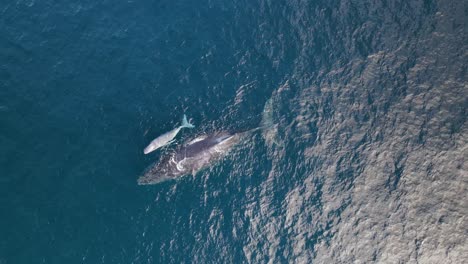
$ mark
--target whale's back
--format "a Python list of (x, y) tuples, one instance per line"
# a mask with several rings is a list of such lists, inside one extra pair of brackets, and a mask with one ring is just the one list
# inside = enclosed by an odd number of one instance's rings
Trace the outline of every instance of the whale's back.
[(186, 145), (176, 152), (176, 157), (177, 162), (186, 158), (191, 158), (195, 157), (201, 153), (205, 152), (223, 141), (233, 135), (228, 133), (224, 132), (222, 133), (218, 133), (211, 135), (207, 136), (203, 139), (195, 142), (191, 144), (190, 143)]

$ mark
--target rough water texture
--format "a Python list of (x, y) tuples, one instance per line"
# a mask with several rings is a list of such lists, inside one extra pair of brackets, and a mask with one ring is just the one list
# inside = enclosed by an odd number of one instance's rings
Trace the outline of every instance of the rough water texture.
[[(463, 263), (468, 257), (468, 129), (467, 122), (468, 91), (467, 74), (468, 49), (466, 1), (269, 1), (253, 1), (103, 2), (56, 3), (52, 1), (20, 1), (0, 5), (0, 207), (3, 213), (0, 222), (0, 263)], [(159, 158), (159, 154), (144, 156), (142, 150), (153, 137), (175, 126), (184, 112), (192, 116), (197, 129), (182, 131), (180, 141), (205, 132), (250, 129), (266, 123), (269, 128), (254, 134), (219, 163), (195, 175), (152, 186), (137, 186), (136, 180), (144, 168)]]

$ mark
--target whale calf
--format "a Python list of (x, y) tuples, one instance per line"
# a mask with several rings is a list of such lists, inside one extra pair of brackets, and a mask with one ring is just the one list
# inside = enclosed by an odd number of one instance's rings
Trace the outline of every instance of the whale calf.
[(209, 166), (223, 157), (250, 132), (254, 130), (238, 133), (218, 132), (208, 135), (197, 137), (181, 147), (174, 152), (162, 157), (159, 161), (150, 166), (138, 180), (138, 185), (145, 185), (154, 184), (173, 179), (190, 174), (194, 175), (200, 170)]
[(159, 148), (172, 143), (174, 139), (178, 133), (182, 128), (193, 128), (194, 126), (188, 122), (185, 114), (184, 114), (181, 126), (178, 127), (170, 131), (163, 134), (152, 141), (144, 150), (144, 154), (147, 154), (154, 151)]

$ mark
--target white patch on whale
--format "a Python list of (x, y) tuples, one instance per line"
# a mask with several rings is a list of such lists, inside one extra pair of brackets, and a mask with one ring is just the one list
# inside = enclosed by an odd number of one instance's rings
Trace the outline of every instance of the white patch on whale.
[(207, 136), (205, 135), (201, 135), (203, 136), (200, 136), (194, 139), (187, 143), (187, 145), (191, 145), (195, 143), (203, 140), (207, 138)]

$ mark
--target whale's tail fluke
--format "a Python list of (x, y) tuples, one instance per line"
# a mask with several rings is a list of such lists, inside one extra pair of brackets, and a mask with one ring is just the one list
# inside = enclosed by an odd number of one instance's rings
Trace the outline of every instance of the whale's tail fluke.
[(190, 128), (194, 128), (195, 126), (193, 124), (189, 123), (185, 114), (184, 114), (181, 127)]

